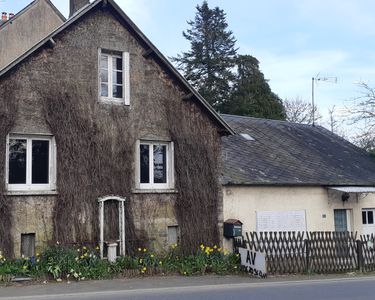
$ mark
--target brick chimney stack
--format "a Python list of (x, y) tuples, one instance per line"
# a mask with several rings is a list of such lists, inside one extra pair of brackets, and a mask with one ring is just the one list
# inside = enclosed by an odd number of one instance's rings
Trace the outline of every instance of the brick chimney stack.
[(90, 1), (88, 0), (70, 0), (70, 13), (69, 17), (70, 17), (76, 12), (84, 6), (90, 3)]
[(7, 13), (6, 12), (2, 12), (1, 20), (2, 22), (6, 22), (8, 20)]

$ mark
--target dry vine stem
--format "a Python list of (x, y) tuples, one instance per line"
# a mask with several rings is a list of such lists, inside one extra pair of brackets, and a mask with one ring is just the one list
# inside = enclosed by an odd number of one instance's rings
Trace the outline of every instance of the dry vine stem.
[[(2, 142), (0, 144), (0, 181), (1, 179), (0, 188), (0, 249), (6, 256), (13, 255), (13, 245), (11, 233), (12, 225), (12, 203), (10, 198), (6, 196), (5, 177), (5, 171), (6, 147), (6, 143)], [(7, 84), (3, 85), (0, 84), (0, 141), (5, 141), (7, 136), (14, 124), (17, 113), (17, 107), (18, 109), (17, 100), (18, 98), (16, 94), (18, 89), (18, 82), (14, 80), (12, 85)]]

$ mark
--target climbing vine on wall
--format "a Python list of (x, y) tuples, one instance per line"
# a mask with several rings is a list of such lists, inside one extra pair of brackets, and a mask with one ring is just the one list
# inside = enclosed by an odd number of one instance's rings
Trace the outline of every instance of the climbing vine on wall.
[(1, 179), (0, 188), (0, 250), (6, 255), (13, 255), (12, 228), (12, 203), (11, 198), (6, 195), (5, 176), (6, 154), (6, 145), (5, 141), (7, 136), (14, 124), (17, 113), (18, 105), (18, 96), (17, 98), (18, 83), (14, 80), (12, 84), (0, 85), (0, 142), (0, 167), (0, 181)]
[[(64, 243), (81, 243), (89, 241), (98, 241), (98, 198), (105, 195), (116, 195), (125, 196), (129, 199), (126, 204), (126, 239), (135, 240), (141, 239), (136, 236), (132, 215), (132, 202), (130, 197), (133, 159), (134, 139), (129, 133), (127, 119), (127, 112), (122, 106), (99, 107), (92, 92), (74, 84), (65, 84), (56, 89), (52, 87), (47, 90), (39, 90), (44, 101), (44, 115), (58, 146), (57, 151), (57, 180), (58, 194), (53, 216), (54, 222), (54, 239)], [(106, 231), (110, 233), (110, 238), (114, 239), (118, 230), (118, 218), (116, 218), (117, 206), (113, 205), (106, 210), (107, 216), (106, 222), (110, 222)]]
[(220, 138), (216, 127), (203, 116), (201, 111), (193, 103), (179, 101), (172, 105), (166, 103), (167, 116), (172, 139), (175, 145), (175, 157), (176, 187), (178, 191), (175, 207), (176, 216), (180, 227), (181, 237), (181, 249), (186, 253), (192, 253), (196, 251), (197, 247), (200, 243), (212, 245), (219, 244), (219, 215), (221, 207), (221, 189), (219, 181), (219, 176)]

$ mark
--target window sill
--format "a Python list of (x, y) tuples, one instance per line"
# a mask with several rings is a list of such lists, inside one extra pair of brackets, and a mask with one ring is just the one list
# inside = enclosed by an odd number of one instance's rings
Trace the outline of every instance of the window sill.
[(42, 191), (34, 190), (30, 190), (26, 191), (7, 191), (5, 194), (5, 195), (10, 196), (45, 196), (56, 195), (59, 193), (55, 190), (40, 190)]
[(133, 192), (131, 193), (136, 194), (176, 194), (179, 192), (175, 189), (135, 189), (131, 191)]
[(104, 98), (100, 97), (100, 102), (104, 104), (113, 105), (125, 106), (129, 106), (129, 104), (126, 104), (124, 99), (114, 98)]

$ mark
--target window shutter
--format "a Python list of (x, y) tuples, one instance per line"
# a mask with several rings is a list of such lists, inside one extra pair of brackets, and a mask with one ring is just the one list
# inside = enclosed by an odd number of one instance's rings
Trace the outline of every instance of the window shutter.
[(101, 48), (98, 48), (98, 60), (97, 71), (98, 87), (98, 98), (100, 101), (101, 95), (101, 89), (100, 72), (101, 55)]
[(174, 163), (175, 165), (174, 158), (174, 142), (172, 142), (170, 143), (169, 160), (169, 182), (169, 188), (175, 188), (175, 174), (174, 172), (175, 168)]
[(8, 190), (9, 178), (9, 133), (6, 137), (6, 177), (5, 175), (6, 183), (6, 187)]
[(55, 137), (52, 137), (51, 144), (52, 142), (51, 149), (52, 149), (51, 158), (52, 161), (50, 163), (51, 173), (51, 188), (52, 190), (56, 190), (56, 184), (57, 170), (56, 151), (56, 141)]
[(130, 69), (129, 56), (130, 58), (129, 52), (123, 52), (123, 59), (124, 69), (123, 73), (124, 91), (124, 99), (125, 105), (130, 105), (130, 72), (129, 67)]

